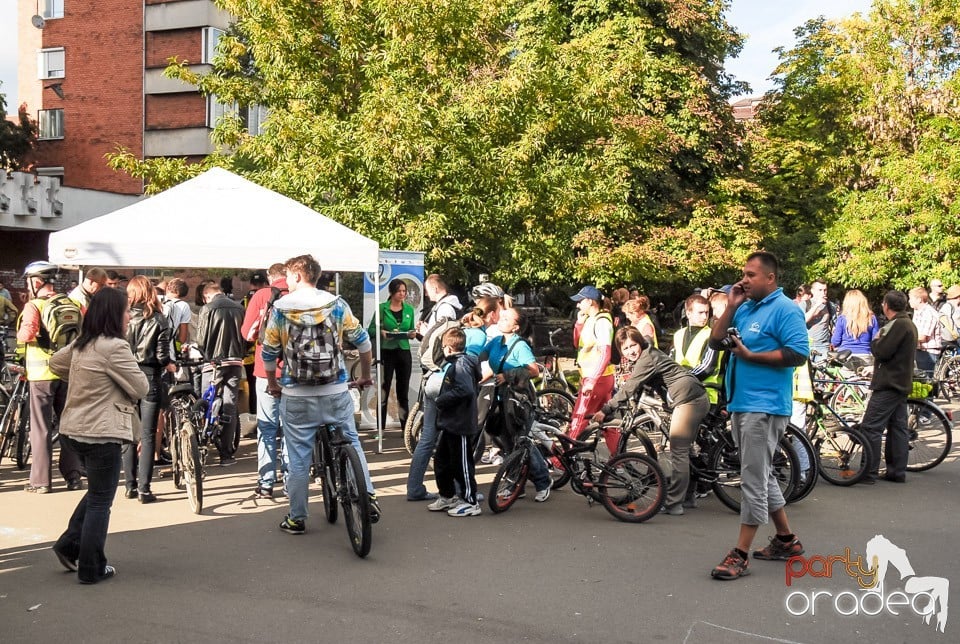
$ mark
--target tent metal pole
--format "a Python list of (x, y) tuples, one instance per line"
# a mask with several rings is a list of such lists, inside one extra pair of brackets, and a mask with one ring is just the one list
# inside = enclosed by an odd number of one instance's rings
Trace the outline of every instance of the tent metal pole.
[[(381, 417), (381, 405), (382, 387), (380, 386), (382, 375), (381, 355), (380, 351), (382, 342), (379, 335), (381, 322), (380, 315), (380, 308), (378, 299), (380, 290), (375, 288), (375, 305), (374, 309), (375, 315), (375, 331), (378, 335), (376, 345), (376, 379), (375, 383), (376, 391), (376, 406), (375, 413), (378, 441), (377, 454), (383, 453), (383, 420)], [(378, 272), (374, 272), (373, 275), (378, 275)]]

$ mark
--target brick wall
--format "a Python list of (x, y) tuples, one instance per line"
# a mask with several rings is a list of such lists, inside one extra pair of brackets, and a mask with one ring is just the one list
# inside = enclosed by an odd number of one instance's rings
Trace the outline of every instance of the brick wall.
[(175, 56), (180, 60), (186, 59), (190, 64), (200, 64), (202, 57), (202, 29), (185, 29), (146, 33), (146, 68), (162, 67), (167, 67), (169, 58)]
[(206, 99), (197, 92), (170, 94), (146, 96), (146, 129), (151, 130), (194, 127), (204, 127), (206, 119)]
[(64, 108), (65, 139), (61, 141), (42, 141), (37, 144), (36, 162), (42, 166), (62, 166), (66, 167), (65, 186), (96, 189), (125, 194), (142, 193), (142, 182), (107, 168), (104, 156), (120, 145), (138, 155), (142, 154), (143, 66), (143, 0), (97, 0), (86, 2), (68, 2), (65, 6), (65, 19), (48, 20), (42, 32), (42, 48), (65, 47), (65, 78), (42, 81), (44, 88), (56, 83), (62, 84), (63, 100), (50, 89), (42, 89), (42, 104), (28, 106), (34, 118), (39, 109)]

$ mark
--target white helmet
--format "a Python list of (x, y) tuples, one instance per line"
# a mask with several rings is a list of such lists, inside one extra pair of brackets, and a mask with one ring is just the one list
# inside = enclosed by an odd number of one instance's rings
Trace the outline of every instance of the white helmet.
[(24, 277), (37, 277), (42, 278), (47, 281), (51, 281), (56, 276), (59, 271), (59, 266), (45, 261), (34, 261), (27, 265), (23, 274)]
[(472, 288), (471, 295), (474, 300), (475, 300), (481, 297), (491, 297), (502, 298), (505, 293), (500, 287), (490, 282), (485, 282)]

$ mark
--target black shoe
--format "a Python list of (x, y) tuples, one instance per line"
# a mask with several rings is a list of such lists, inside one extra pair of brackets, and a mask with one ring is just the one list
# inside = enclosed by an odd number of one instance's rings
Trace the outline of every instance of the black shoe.
[(161, 453), (161, 455), (155, 458), (155, 465), (160, 466), (172, 465), (172, 460), (170, 455), (166, 453)]
[(221, 457), (219, 465), (222, 467), (226, 467), (231, 466), (237, 463), (236, 459), (232, 457)]
[(146, 491), (148, 492), (140, 492), (138, 496), (140, 504), (144, 504), (156, 502), (156, 496), (152, 492)]
[(125, 498), (130, 499), (137, 499), (139, 494), (137, 490), (135, 489), (127, 489), (125, 493)]
[(116, 575), (116, 569), (112, 566), (106, 564), (103, 574), (99, 575), (99, 576), (92, 580), (79, 579), (79, 583), (84, 584), (92, 584), (112, 578)]
[(375, 494), (371, 494), (369, 497), (369, 504), (370, 510), (369, 517), (372, 524), (378, 523), (381, 517), (382, 512)]
[(81, 478), (78, 477), (67, 482), (67, 491), (75, 491), (83, 489), (83, 484)]
[(53, 550), (60, 563), (70, 572), (77, 572), (78, 569), (76, 559), (68, 556), (55, 546), (54, 545)]
[(905, 475), (901, 476), (894, 476), (889, 474), (882, 477), (886, 481), (896, 483), (905, 483), (906, 481)]
[(273, 499), (273, 492), (272, 488), (268, 488), (258, 485), (255, 489), (254, 495), (258, 498), (266, 498)]

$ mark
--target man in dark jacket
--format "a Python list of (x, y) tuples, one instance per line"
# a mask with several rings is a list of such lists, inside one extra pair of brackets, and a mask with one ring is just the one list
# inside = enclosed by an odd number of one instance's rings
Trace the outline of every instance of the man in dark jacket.
[[(226, 421), (223, 425), (218, 447), (221, 467), (235, 464), (237, 460), (233, 457), (235, 436), (238, 429), (237, 404), (239, 382), (244, 373), (242, 362), (246, 349), (242, 333), (244, 310), (241, 304), (226, 297), (218, 284), (214, 283), (205, 287), (203, 293), (206, 303), (200, 312), (197, 337), (197, 343), (206, 360), (235, 360), (237, 364), (221, 366), (217, 372), (219, 378), (223, 383), (222, 408), (221, 415)], [(207, 390), (215, 370), (212, 365), (203, 369), (202, 392)]]
[(900, 483), (904, 482), (909, 449), (909, 434), (907, 424), (907, 398), (912, 388), (913, 375), (918, 337), (916, 327), (906, 313), (907, 299), (903, 292), (889, 291), (884, 296), (882, 305), (883, 313), (889, 321), (871, 343), (871, 351), (876, 362), (870, 387), (873, 391), (860, 426), (866, 435), (871, 448), (871, 459), (864, 483), (873, 484), (878, 477), (881, 441), (884, 429), (888, 428), (885, 459), (886, 465), (886, 480)]
[[(437, 411), (437, 429), (442, 432), (435, 456), (435, 474), (440, 498), (428, 508), (439, 510), (446, 509), (449, 516), (459, 517), (480, 515), (481, 510), (477, 500), (477, 488), (473, 455), (473, 439), (479, 431), (477, 420), (477, 403), (478, 383), (482, 376), (476, 357), (465, 354), (466, 338), (462, 329), (452, 328), (445, 332), (441, 340), (446, 359), (443, 368), (444, 373), (439, 395), (436, 400)], [(457, 486), (462, 492), (459, 502), (454, 504)]]

